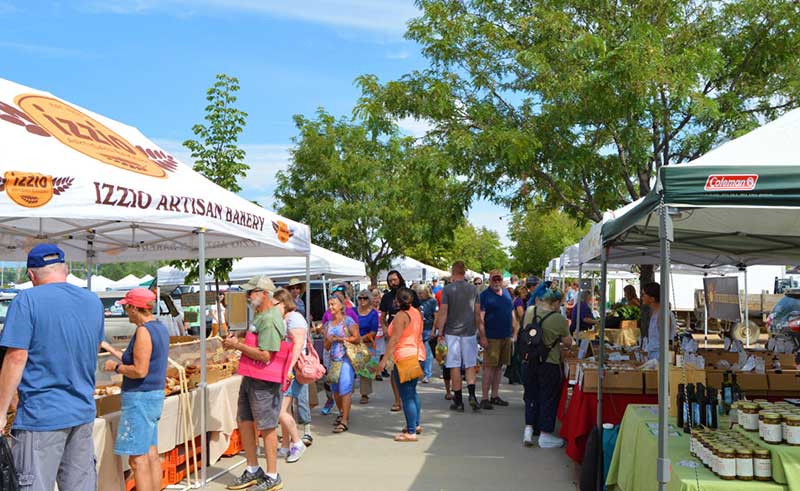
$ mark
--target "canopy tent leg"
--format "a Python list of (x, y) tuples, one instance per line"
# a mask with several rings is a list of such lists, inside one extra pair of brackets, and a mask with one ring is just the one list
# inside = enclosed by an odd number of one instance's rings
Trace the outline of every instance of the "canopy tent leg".
[(324, 303), (323, 310), (327, 310), (328, 298), (328, 289), (327, 285), (326, 276), (323, 274), (321, 277), (322, 282), (323, 296)]
[[(575, 339), (579, 338), (581, 324), (581, 314), (582, 292), (582, 263), (579, 263), (578, 270), (578, 296), (576, 300), (575, 304), (573, 308), (577, 310), (575, 316), (576, 322), (576, 326), (574, 326), (574, 335)], [(580, 253), (580, 247), (579, 249), (579, 255)]]
[(310, 290), (311, 290), (310, 277), (310, 253), (306, 257), (306, 273), (305, 277), (306, 283), (305, 294), (306, 316), (306, 320), (309, 326), (311, 326), (311, 320), (312, 322), (311, 313)]
[[(598, 439), (602, 443), (603, 427), (603, 387), (605, 356), (605, 339), (604, 339), (606, 320), (607, 258), (607, 249), (603, 248), (601, 256), (601, 282), (599, 348), (598, 380), (597, 399), (597, 419)], [(602, 444), (598, 453), (597, 491), (602, 491), (604, 488), (604, 464)]]
[(95, 253), (93, 245), (94, 238), (94, 234), (92, 232), (87, 238), (87, 253), (86, 257), (87, 279), (87, 287), (88, 291), (92, 292), (92, 270), (94, 262)]
[[(708, 348), (708, 322), (709, 318), (708, 313), (708, 305), (704, 297), (704, 348)], [(706, 272), (703, 276), (707, 276)]]
[(743, 269), (744, 273), (744, 323), (746, 335), (746, 347), (750, 348), (751, 341), (750, 337), (749, 320), (749, 313), (748, 290), (748, 278), (747, 269), (746, 265)]
[[(198, 280), (200, 284), (199, 304), (200, 332), (199, 338), (200, 342), (200, 354), (201, 376), (198, 388), (200, 401), (200, 410), (201, 462), (206, 463), (206, 456), (207, 440), (206, 433), (207, 423), (206, 419), (207, 411), (207, 373), (206, 366), (207, 362), (206, 349), (206, 294), (205, 229), (198, 229)], [(206, 465), (201, 466), (199, 487), (206, 487)], [(188, 438), (194, 438), (193, 434)]]
[(659, 315), (660, 319), (659, 373), (658, 407), (659, 411), (658, 424), (658, 445), (657, 478), (659, 491), (664, 491), (670, 480), (671, 466), (668, 445), (668, 411), (669, 395), (668, 391), (669, 383), (669, 340), (670, 326), (669, 281), (670, 277), (669, 240), (667, 231), (669, 218), (667, 214), (667, 208), (662, 202), (660, 209), (660, 225), (659, 230), (661, 265), (660, 277), (661, 282)]

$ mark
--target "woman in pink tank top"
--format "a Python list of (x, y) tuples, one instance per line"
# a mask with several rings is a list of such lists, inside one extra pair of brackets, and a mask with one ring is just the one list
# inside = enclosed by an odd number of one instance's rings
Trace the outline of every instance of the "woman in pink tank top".
[[(400, 310), (388, 328), (389, 341), (387, 342), (385, 358), (379, 363), (379, 370), (383, 370), (388, 360), (395, 362), (414, 357), (422, 365), (426, 357), (426, 351), (422, 339), (423, 320), (420, 311), (413, 307), (414, 294), (409, 288), (402, 288), (397, 291), (396, 297)], [(395, 436), (395, 441), (402, 442), (417, 442), (417, 434), (421, 432), (420, 421), (420, 400), (417, 390), (418, 379), (410, 380), (401, 384), (396, 366), (391, 373), (399, 389), (403, 409), (406, 421), (406, 426), (401, 433)]]

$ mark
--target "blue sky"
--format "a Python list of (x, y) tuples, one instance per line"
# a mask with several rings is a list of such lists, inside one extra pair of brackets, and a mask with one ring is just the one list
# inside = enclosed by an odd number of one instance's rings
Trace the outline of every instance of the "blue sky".
[[(375, 73), (383, 82), (427, 65), (416, 44), (402, 39), (406, 21), (418, 13), (411, 0), (104, 0), (74, 0), (58, 2), (0, 0), (0, 68), (0, 77), (43, 90), (107, 116), (137, 127), (145, 134), (189, 164), (179, 142), (192, 137), (191, 126), (202, 121), (205, 92), (218, 72), (236, 76), (240, 81), (239, 107), (250, 115), (241, 140), (251, 167), (242, 195), (271, 208), (275, 172), (286, 167), (294, 128), (291, 117), (295, 114), (311, 115), (320, 105), (335, 115), (349, 115), (359, 93), (353, 82), (360, 73)], [(480, 201), (470, 211), (471, 222), (498, 231), (506, 245), (505, 209)], [(415, 135), (424, 130), (424, 122), (400, 121), (401, 128)]]

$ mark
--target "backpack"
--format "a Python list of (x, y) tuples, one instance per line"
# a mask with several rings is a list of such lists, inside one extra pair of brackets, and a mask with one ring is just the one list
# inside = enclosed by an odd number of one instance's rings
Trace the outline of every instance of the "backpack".
[(544, 344), (544, 332), (542, 327), (546, 319), (557, 312), (553, 311), (541, 318), (540, 319), (534, 306), (534, 313), (532, 322), (526, 326), (519, 334), (520, 349), (524, 362), (527, 362), (529, 367), (533, 366), (537, 366), (545, 362), (550, 352), (559, 342), (558, 337), (552, 345), (548, 346)]
[(314, 383), (325, 375), (326, 369), (320, 361), (319, 357), (311, 342), (310, 334), (307, 334), (306, 339), (307, 348), (305, 352), (301, 352), (294, 369), (295, 378), (299, 384), (309, 384)]

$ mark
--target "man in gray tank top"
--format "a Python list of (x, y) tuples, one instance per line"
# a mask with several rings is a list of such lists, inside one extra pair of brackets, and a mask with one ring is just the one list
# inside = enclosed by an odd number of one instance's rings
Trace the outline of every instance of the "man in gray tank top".
[[(478, 325), (475, 315), (475, 304), (477, 297), (476, 287), (465, 280), (466, 267), (463, 261), (457, 261), (452, 266), (450, 283), (444, 287), (441, 297), (441, 303), (436, 321), (436, 330), (440, 338), (446, 341), (448, 350), (445, 367), (450, 370), (452, 387), (454, 392), (453, 402), (450, 407), (454, 411), (464, 412), (462, 393), (461, 366), (465, 366), (469, 395), (468, 402), (474, 411), (479, 411), (480, 407), (475, 392), (478, 345), (477, 333)], [(487, 340), (482, 333), (480, 342), (485, 347)]]

